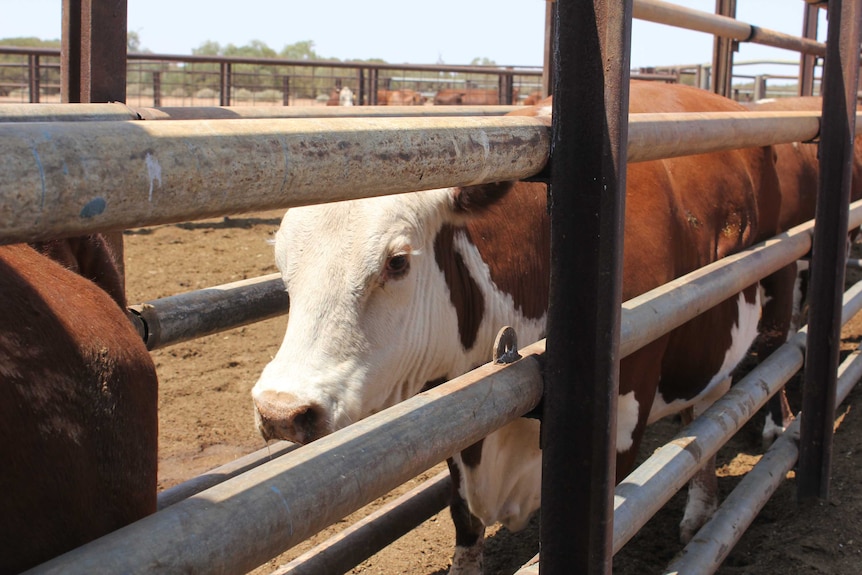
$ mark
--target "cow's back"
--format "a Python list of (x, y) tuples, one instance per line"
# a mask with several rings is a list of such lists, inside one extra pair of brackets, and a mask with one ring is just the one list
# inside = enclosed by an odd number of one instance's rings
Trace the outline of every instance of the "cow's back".
[(157, 384), (153, 361), (122, 310), (103, 290), (26, 246), (0, 246), (0, 291), (5, 311), (0, 316), (0, 460), (4, 461), (0, 481), (0, 573), (18, 572), (154, 512), (156, 502), (157, 414)]
[[(795, 142), (774, 145), (776, 167), (782, 190), (782, 203), (779, 224), (781, 231), (802, 223), (814, 217), (819, 176), (819, 144), (815, 142)], [(791, 97), (760, 101), (746, 106), (749, 110), (757, 112), (822, 112), (822, 97), (808, 97)], [(853, 173), (851, 188), (851, 201), (862, 199), (862, 143), (858, 137), (854, 150)]]

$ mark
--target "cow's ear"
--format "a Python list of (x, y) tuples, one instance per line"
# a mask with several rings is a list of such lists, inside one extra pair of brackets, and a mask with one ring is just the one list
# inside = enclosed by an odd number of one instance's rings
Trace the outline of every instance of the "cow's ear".
[(514, 186), (514, 181), (508, 181), (504, 182), (498, 182), (469, 186), (453, 188), (452, 201), (453, 210), (458, 214), (469, 215), (478, 213), (482, 211), (495, 203), (505, 196)]

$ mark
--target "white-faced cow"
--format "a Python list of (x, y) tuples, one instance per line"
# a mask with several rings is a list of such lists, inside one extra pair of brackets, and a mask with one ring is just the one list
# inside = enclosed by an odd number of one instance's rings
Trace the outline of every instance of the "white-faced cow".
[[(156, 511), (157, 435), (157, 382), (153, 360), (121, 307), (126, 297), (115, 292), (113, 300), (104, 290), (26, 245), (0, 246), (0, 298), (4, 310), (0, 317), (0, 497), (0, 574), (18, 573)], [(92, 275), (105, 286), (116, 285), (117, 274), (99, 235), (40, 245), (72, 268)]]
[[(549, 230), (545, 185), (532, 183), (497, 183), (289, 209), (276, 236), (276, 259), (292, 302), (285, 341), (252, 390), (262, 436), (309, 442), (414, 395), (431, 382), (456, 376), (488, 360), (496, 332), (503, 325), (512, 325), (523, 343), (544, 337), (549, 281)], [(623, 294), (626, 300), (776, 233), (779, 192), (770, 148), (757, 148), (629, 165), (627, 178)], [(630, 471), (647, 424), (662, 417), (709, 404), (729, 386), (729, 375), (757, 336), (762, 301), (758, 285), (754, 285), (622, 361), (617, 438), (619, 480)], [(457, 533), (452, 572), (480, 573), (484, 527), (499, 521), (514, 530), (523, 527), (540, 503), (539, 423), (521, 418), (449, 460), (456, 491), (451, 506)], [(740, 111), (740, 106), (724, 98), (685, 86), (632, 82), (632, 112)], [(682, 526), (686, 538), (713, 512), (701, 488), (694, 488)], [(549, 116), (548, 102), (520, 113)]]

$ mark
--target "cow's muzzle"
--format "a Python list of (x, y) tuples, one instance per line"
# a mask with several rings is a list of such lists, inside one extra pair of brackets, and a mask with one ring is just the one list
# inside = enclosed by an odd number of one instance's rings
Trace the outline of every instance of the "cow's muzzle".
[(308, 443), (327, 434), (324, 413), (322, 407), (312, 402), (303, 401), (291, 393), (271, 391), (262, 392), (254, 397), (256, 420), (260, 432), (265, 440), (280, 439), (302, 444)]

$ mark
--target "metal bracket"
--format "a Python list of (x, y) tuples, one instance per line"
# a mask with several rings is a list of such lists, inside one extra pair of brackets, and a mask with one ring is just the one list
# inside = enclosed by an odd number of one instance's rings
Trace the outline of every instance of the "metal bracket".
[[(510, 364), (523, 358), (518, 351), (518, 346), (516, 332), (511, 326), (504, 326), (497, 334), (493, 348), (493, 364)], [(543, 399), (534, 409), (522, 416), (524, 418), (541, 420)], [(541, 356), (533, 356), (542, 364), (542, 360)]]
[(504, 326), (498, 333), (495, 340), (493, 350), (493, 360), (495, 364), (509, 364), (518, 360), (522, 357), (518, 352), (517, 337), (514, 329), (509, 326)]

